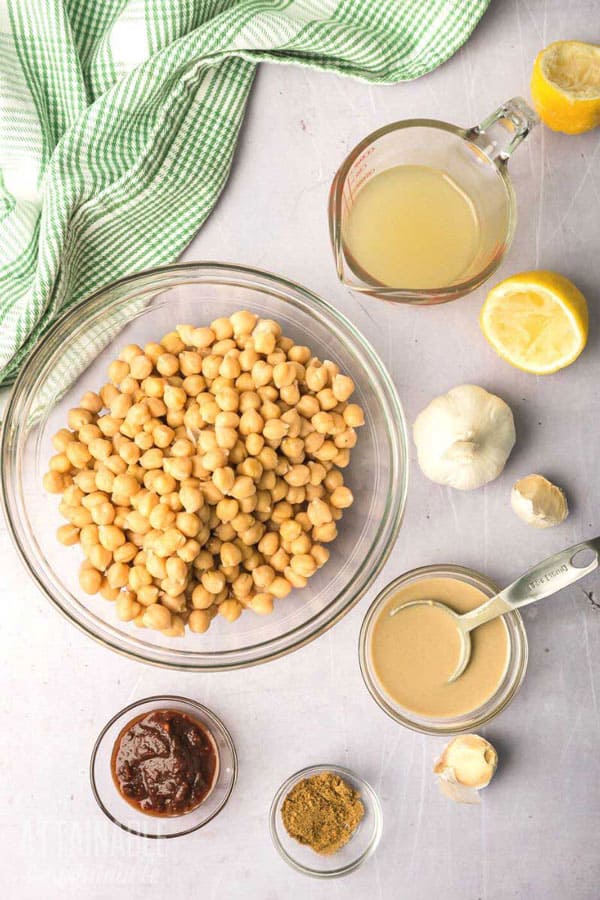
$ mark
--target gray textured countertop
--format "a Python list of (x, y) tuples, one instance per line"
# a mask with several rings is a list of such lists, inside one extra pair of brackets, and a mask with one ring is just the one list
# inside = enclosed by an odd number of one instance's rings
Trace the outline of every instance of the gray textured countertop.
[[(596, 900), (600, 895), (600, 780), (599, 776), (600, 611), (577, 586), (525, 613), (531, 660), (523, 688), (511, 706), (484, 731), (500, 750), (500, 771), (479, 807), (461, 807), (440, 796), (430, 768), (444, 741), (404, 731), (376, 708), (363, 686), (357, 662), (357, 634), (370, 599), (392, 577), (413, 566), (446, 561), (474, 567), (504, 584), (545, 555), (600, 531), (599, 429), (598, 206), (600, 198), (597, 132), (572, 139), (538, 128), (510, 162), (520, 207), (516, 240), (498, 276), (535, 267), (555, 269), (571, 277), (590, 299), (591, 337), (583, 357), (567, 371), (539, 380), (501, 363), (480, 335), (477, 317), (485, 290), (448, 306), (426, 309), (392, 308), (373, 300), (355, 298), (337, 283), (329, 250), (325, 208), (329, 182), (342, 157), (365, 133), (389, 121), (419, 115), (473, 125), (507, 97), (526, 94), (534, 54), (554, 38), (597, 39), (598, 0), (495, 1), (466, 47), (439, 70), (415, 83), (378, 88), (295, 68), (263, 67), (258, 75), (232, 176), (216, 210), (183, 258), (236, 261), (276, 271), (307, 285), (346, 313), (374, 345), (389, 368), (410, 422), (433, 396), (460, 382), (476, 382), (500, 394), (514, 408), (519, 440), (503, 476), (483, 490), (462, 495), (427, 482), (413, 461), (405, 523), (391, 558), (370, 594), (334, 629), (296, 654), (247, 672), (195, 676), (163, 671), (122, 659), (95, 645), (58, 616), (27, 578), (0, 524), (3, 682), (2, 699), (2, 883), (6, 898), (201, 898), (392, 900), (510, 900)], [(90, 749), (103, 722), (129, 701), (162, 691), (186, 694), (213, 707), (231, 728), (240, 756), (240, 780), (226, 811), (201, 833), (171, 842), (146, 841), (121, 833), (101, 816), (89, 789), (87, 770)], [(321, 884), (295, 873), (277, 856), (268, 835), (267, 812), (274, 790), (287, 775), (304, 765), (334, 761), (361, 772), (379, 792), (384, 807), (384, 834), (376, 856), (346, 879)], [(541, 534), (515, 518), (508, 504), (511, 482), (531, 471), (541, 471), (566, 488), (573, 513), (563, 526)], [(600, 594), (600, 578), (591, 577), (582, 587)]]

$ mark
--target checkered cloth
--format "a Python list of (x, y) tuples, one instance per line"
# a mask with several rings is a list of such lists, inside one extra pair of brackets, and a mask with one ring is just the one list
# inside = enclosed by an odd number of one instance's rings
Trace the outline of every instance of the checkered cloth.
[(470, 35), (490, 0), (161, 0), (0, 0), (0, 383), (12, 381), (23, 358), (60, 311), (96, 289), (126, 273), (174, 260), (208, 216), (226, 181), (257, 62), (297, 63), (374, 82), (392, 82), (417, 78), (445, 62)]

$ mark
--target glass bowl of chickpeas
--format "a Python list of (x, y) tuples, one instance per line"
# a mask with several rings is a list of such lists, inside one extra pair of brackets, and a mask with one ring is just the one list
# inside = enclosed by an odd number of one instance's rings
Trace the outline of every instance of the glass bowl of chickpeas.
[(307, 643), (338, 621), (365, 593), (384, 564), (400, 529), (407, 490), (406, 424), (394, 386), (373, 349), (345, 317), (311, 292), (278, 276), (239, 266), (208, 263), (172, 265), (124, 278), (67, 311), (32, 352), (19, 375), (6, 410), (1, 439), (3, 505), (12, 538), (25, 565), (45, 595), (72, 622), (103, 645), (138, 660), (178, 669), (207, 671), (243, 667), (276, 658)]

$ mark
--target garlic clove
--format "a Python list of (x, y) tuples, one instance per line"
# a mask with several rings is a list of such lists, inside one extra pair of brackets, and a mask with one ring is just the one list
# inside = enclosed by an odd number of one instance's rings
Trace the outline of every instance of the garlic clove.
[(537, 474), (531, 474), (517, 481), (513, 487), (511, 494), (511, 504), (514, 511), (522, 520), (533, 527), (540, 528), (546, 528), (555, 526), (563, 522), (567, 517), (569, 512), (566, 497), (563, 491), (544, 477)]
[(495, 748), (485, 739), (475, 734), (458, 735), (446, 747), (434, 767), (442, 793), (457, 802), (466, 803), (480, 803), (480, 798), (478, 792), (489, 784), (496, 771), (498, 758)]
[(418, 455), (419, 464), (425, 475), (433, 481), (462, 490), (470, 490), (481, 486), (496, 478), (502, 471), (516, 439), (513, 415), (507, 404), (500, 398), (475, 385), (460, 385), (433, 400), (418, 416), (412, 428)]

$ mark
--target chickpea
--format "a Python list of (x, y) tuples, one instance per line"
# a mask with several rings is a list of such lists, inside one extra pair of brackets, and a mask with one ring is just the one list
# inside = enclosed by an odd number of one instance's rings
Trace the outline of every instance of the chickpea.
[(308, 578), (299, 573), (295, 572), (289, 565), (284, 571), (283, 574), (286, 579), (292, 586), (292, 587), (297, 589), (305, 587), (308, 582)]
[(87, 548), (87, 557), (92, 565), (101, 572), (104, 572), (110, 565), (113, 559), (112, 552), (98, 543), (91, 545)]
[(327, 562), (330, 556), (329, 550), (327, 548), (320, 545), (314, 545), (310, 552), (316, 563), (318, 568), (319, 568)]
[(92, 523), (92, 517), (89, 510), (80, 506), (81, 507), (69, 507), (65, 513), (65, 517), (74, 525), (79, 528), (82, 528)]
[(115, 562), (130, 562), (136, 556), (137, 548), (132, 542), (128, 542), (115, 550), (113, 556)]
[(162, 470), (153, 481), (153, 490), (157, 493), (162, 496), (169, 494), (175, 491), (176, 487), (176, 482), (173, 476)]
[(201, 524), (200, 520), (197, 515), (187, 512), (179, 512), (176, 517), (176, 527), (181, 533), (187, 537), (192, 538), (196, 536), (200, 530)]
[(337, 528), (335, 522), (333, 521), (316, 526), (312, 530), (312, 537), (315, 542), (326, 543), (333, 541), (337, 536)]
[(157, 630), (161, 630), (168, 629), (171, 624), (171, 615), (170, 611), (160, 604), (154, 603), (145, 609), (142, 620), (145, 627)]
[(294, 407), (300, 399), (300, 390), (297, 384), (295, 383), (290, 385), (281, 387), (280, 392), (280, 398), (287, 404)]
[(311, 474), (310, 469), (305, 465), (300, 464), (292, 467), (284, 476), (285, 481), (289, 484), (296, 487), (300, 487), (305, 485), (309, 482)]
[(121, 592), (116, 601), (116, 611), (118, 618), (122, 621), (133, 621), (141, 612), (142, 607), (133, 597), (130, 592)]
[(158, 426), (155, 428), (152, 436), (155, 444), (159, 449), (164, 449), (170, 445), (174, 438), (174, 430), (168, 426), (163, 424)]
[(190, 614), (187, 624), (192, 632), (197, 633), (205, 633), (210, 626), (211, 621), (211, 617), (206, 609), (194, 609)]
[(220, 603), (218, 607), (218, 611), (227, 621), (232, 622), (238, 619), (242, 612), (242, 606), (238, 601), (234, 599), (225, 600)]
[(202, 357), (198, 352), (192, 351), (182, 351), (179, 355), (179, 366), (181, 373), (185, 376), (197, 375), (201, 373), (202, 367)]
[(82, 408), (74, 408), (68, 411), (67, 419), (68, 427), (74, 431), (77, 431), (87, 424), (91, 424), (95, 417), (93, 413), (90, 410)]
[(225, 317), (220, 317), (211, 322), (210, 327), (214, 334), (214, 338), (219, 341), (233, 337), (234, 332), (232, 323), (230, 319)]
[(65, 487), (65, 484), (63, 474), (53, 470), (51, 470), (44, 475), (43, 480), (43, 486), (46, 491), (50, 493), (62, 493)]
[(292, 589), (291, 583), (285, 578), (281, 576), (276, 576), (271, 582), (268, 588), (269, 592), (277, 599), (283, 599), (288, 596)]
[(77, 469), (82, 469), (91, 461), (91, 454), (87, 446), (83, 443), (79, 441), (73, 441), (68, 443), (65, 453), (71, 465)]
[(252, 575), (253, 581), (259, 591), (262, 590), (267, 590), (275, 578), (275, 571), (270, 565), (261, 565), (252, 571)]
[(209, 607), (214, 603), (215, 595), (209, 591), (201, 584), (197, 584), (194, 588), (191, 596), (192, 608), (201, 610), (210, 608)]
[(120, 593), (120, 589), (112, 588), (104, 577), (99, 592), (102, 597), (106, 600), (112, 602), (116, 601)]
[(72, 524), (66, 524), (58, 527), (56, 534), (60, 543), (66, 546), (70, 546), (79, 542), (80, 529)]
[(124, 563), (115, 562), (107, 569), (106, 577), (109, 585), (113, 588), (119, 588), (124, 587), (128, 584), (129, 572), (129, 567)]
[(320, 499), (312, 499), (307, 508), (307, 514), (310, 521), (313, 526), (318, 526), (332, 521), (332, 515), (329, 505)]
[(52, 438), (52, 443), (55, 449), (60, 453), (64, 453), (66, 449), (67, 444), (76, 438), (74, 433), (65, 428), (61, 428)]
[(299, 537), (290, 542), (290, 552), (294, 555), (300, 555), (309, 553), (312, 547), (312, 542), (308, 534), (302, 533)]
[(79, 582), (80, 586), (84, 592), (91, 595), (95, 594), (99, 591), (102, 584), (102, 573), (95, 568), (81, 568), (79, 575)]
[(217, 570), (208, 570), (201, 575), (201, 582), (205, 589), (211, 593), (217, 595), (225, 586), (225, 577), (221, 571)]
[(239, 506), (238, 501), (232, 498), (227, 498), (219, 501), (216, 506), (217, 515), (221, 522), (228, 523), (235, 519), (239, 511)]
[(116, 510), (112, 503), (106, 502), (101, 502), (94, 504), (90, 511), (92, 520), (96, 525), (106, 527), (111, 525), (114, 523), (116, 516)]
[(201, 492), (198, 488), (192, 487), (182, 486), (179, 493), (182, 505), (186, 512), (194, 513), (201, 509), (204, 504), (204, 498)]
[(181, 387), (176, 387), (168, 384), (164, 389), (163, 400), (168, 410), (173, 411), (178, 411), (184, 409), (186, 403), (187, 397), (185, 390)]
[(259, 332), (257, 333), (255, 328), (254, 335), (254, 347), (257, 352), (266, 356), (270, 354), (275, 350), (276, 344), (276, 337), (274, 334), (267, 332)]
[(242, 554), (239, 548), (233, 542), (228, 541), (223, 543), (220, 549), (220, 555), (223, 566), (228, 567), (233, 567), (238, 565), (242, 559)]
[(332, 506), (339, 509), (344, 509), (350, 507), (352, 504), (354, 499), (351, 491), (348, 487), (342, 486), (337, 486), (332, 492), (329, 498), (329, 501)]
[(305, 378), (307, 387), (316, 393), (324, 389), (328, 383), (329, 379), (329, 372), (325, 366), (317, 366), (309, 364), (306, 369)]
[(163, 453), (161, 449), (157, 448), (151, 448), (142, 454), (139, 461), (141, 466), (146, 469), (158, 469), (162, 468), (163, 462)]
[(231, 428), (222, 428), (215, 428), (215, 433), (218, 447), (225, 451), (233, 449), (237, 441), (237, 433), (235, 429)]
[(255, 326), (258, 319), (258, 316), (245, 310), (233, 313), (230, 317), (230, 321), (232, 326), (234, 335), (237, 337), (244, 334), (251, 334)]
[(289, 565), (290, 561), (290, 556), (281, 546), (271, 557), (269, 561), (272, 568), (279, 572), (284, 572)]
[(249, 604), (250, 608), (256, 613), (260, 615), (267, 615), (273, 612), (273, 597), (270, 593), (262, 592), (254, 595)]
[(231, 495), (238, 500), (242, 500), (251, 496), (256, 492), (256, 486), (253, 481), (249, 476), (243, 475), (236, 478), (230, 490)]
[(280, 523), (287, 519), (292, 518), (293, 514), (293, 510), (290, 503), (286, 501), (281, 501), (274, 506), (271, 517), (273, 522)]
[(186, 543), (185, 537), (180, 530), (176, 528), (169, 527), (164, 532), (156, 541), (153, 549), (157, 556), (165, 558), (172, 555)]
[(133, 475), (122, 473), (115, 477), (113, 485), (113, 497), (121, 497), (129, 499), (135, 495), (139, 491), (140, 487), (138, 481)]
[(216, 338), (216, 333), (212, 328), (204, 327), (194, 328), (194, 329), (191, 335), (190, 345), (199, 349), (205, 349), (211, 346), (214, 342)]
[(290, 429), (289, 425), (278, 418), (270, 418), (265, 424), (262, 431), (264, 438), (268, 441), (279, 442), (287, 435)]
[(99, 543), (99, 531), (97, 525), (91, 523), (86, 525), (82, 526), (79, 536), (79, 540), (83, 548)]
[(342, 414), (346, 425), (355, 428), (364, 425), (364, 413), (360, 406), (356, 404), (348, 404), (345, 408)]
[(112, 553), (115, 550), (126, 542), (125, 536), (122, 530), (114, 525), (99, 525), (99, 540), (100, 544)]
[(292, 385), (296, 378), (296, 370), (294, 366), (286, 362), (281, 362), (273, 367), (273, 380), (277, 388), (286, 387)]

